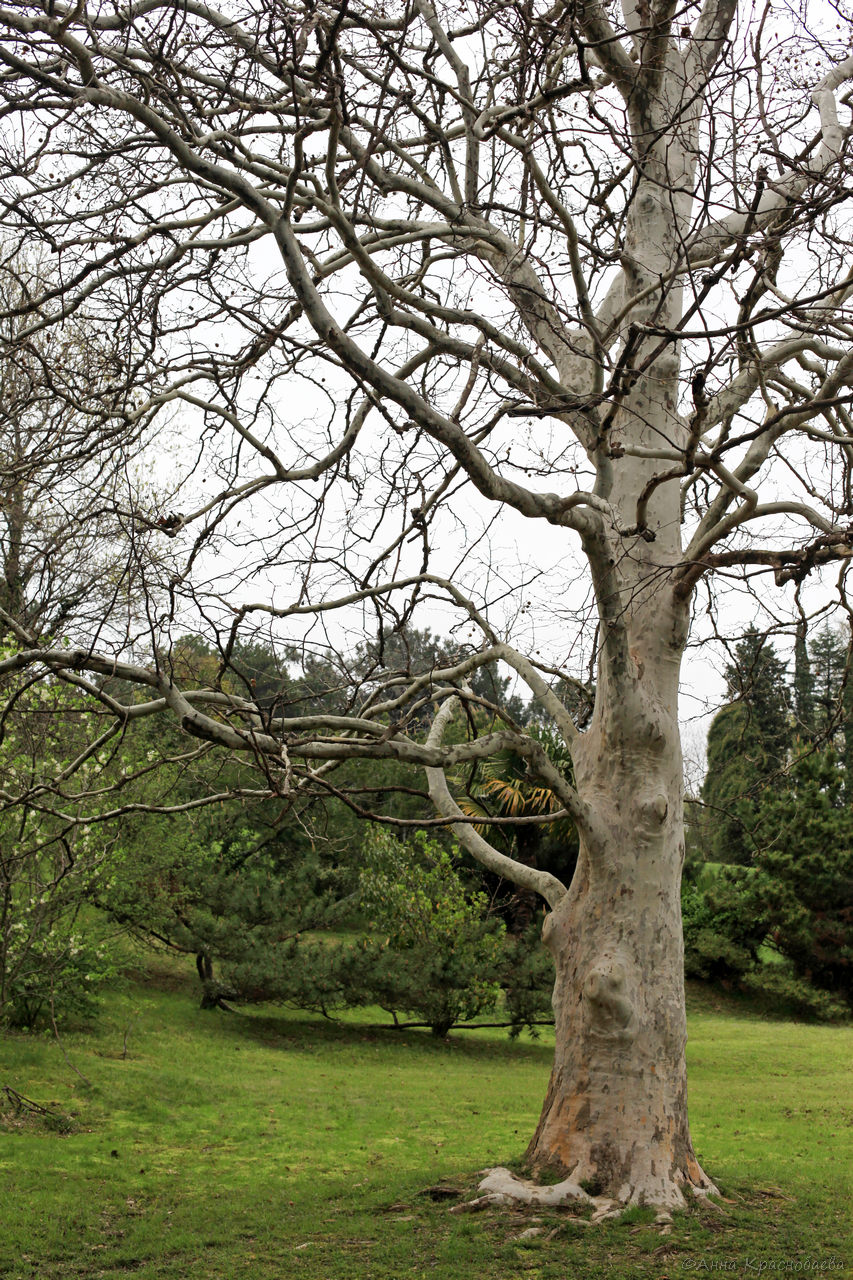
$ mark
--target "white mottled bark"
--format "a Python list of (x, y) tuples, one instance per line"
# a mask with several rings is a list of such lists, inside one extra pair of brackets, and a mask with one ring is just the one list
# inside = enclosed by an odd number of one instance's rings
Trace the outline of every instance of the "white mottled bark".
[(654, 665), (637, 651), (633, 679), (647, 714), (616, 715), (601, 711), (575, 750), (578, 790), (596, 808), (602, 828), (596, 840), (582, 840), (580, 864), (569, 893), (548, 915), (543, 936), (555, 960), (557, 979), (553, 1000), (556, 1023), (556, 1058), (540, 1122), (527, 1156), (534, 1168), (548, 1167), (619, 1201), (671, 1206), (682, 1204), (684, 1189), (713, 1190), (694, 1157), (687, 1120), (685, 1050), (686, 1039), (680, 897), (683, 844), (681, 756), (674, 708), (679, 655), (675, 644), (668, 660)]
[[(619, 514), (619, 529), (607, 528), (585, 544), (595, 578), (603, 638), (592, 726), (573, 743), (577, 792), (596, 820), (581, 836), (580, 862), (570, 890), (548, 915), (543, 936), (555, 960), (556, 1056), (547, 1097), (528, 1155), (533, 1168), (550, 1167), (616, 1201), (672, 1207), (683, 1203), (685, 1189), (712, 1190), (693, 1153), (687, 1117), (685, 1052), (686, 1036), (680, 894), (683, 855), (682, 764), (677, 714), (679, 669), (688, 626), (687, 604), (675, 592), (671, 574), (681, 555), (677, 471), (648, 455), (668, 444), (684, 447), (689, 426), (677, 413), (679, 346), (670, 342), (629, 388), (613, 424), (610, 466), (600, 467), (602, 493)], [(683, 74), (671, 67), (658, 92), (635, 102), (635, 127), (656, 138), (645, 156), (628, 234), (625, 259), (629, 323), (678, 325), (682, 294), (677, 284), (665, 295), (651, 287), (670, 272), (689, 213), (696, 153), (696, 117), (692, 109), (669, 95), (665, 85), (684, 86)], [(642, 368), (650, 342), (640, 344), (634, 368)]]

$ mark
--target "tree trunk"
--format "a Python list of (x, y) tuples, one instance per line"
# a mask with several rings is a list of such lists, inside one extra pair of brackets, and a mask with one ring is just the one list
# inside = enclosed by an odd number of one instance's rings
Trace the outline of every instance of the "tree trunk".
[[(655, 456), (664, 441), (686, 449), (688, 432), (701, 429), (701, 387), (695, 391), (693, 420), (678, 413), (680, 344), (640, 340), (634, 367), (638, 370), (614, 419), (609, 463), (600, 461), (598, 487), (616, 513), (605, 536), (585, 543), (595, 582), (601, 632), (595, 712), (589, 729), (573, 745), (576, 787), (595, 820), (581, 836), (580, 859), (570, 890), (547, 918), (544, 936), (555, 961), (556, 1056), (548, 1093), (528, 1157), (534, 1168), (548, 1167), (618, 1202), (674, 1207), (684, 1203), (684, 1189), (714, 1190), (695, 1159), (687, 1119), (685, 1046), (686, 1032), (680, 887), (684, 850), (682, 762), (677, 708), (680, 665), (689, 626), (688, 603), (674, 591), (673, 572), (681, 557), (680, 471)], [(678, 97), (683, 79), (676, 76), (672, 101), (665, 78), (656, 94), (636, 100), (632, 112), (637, 151), (644, 169), (626, 231), (626, 295), (637, 298), (632, 317), (636, 325), (662, 323), (675, 334), (682, 310), (681, 285), (654, 290), (671, 270), (689, 222), (697, 137), (695, 109)]]
[(200, 1007), (205, 1010), (222, 1008), (222, 990), (214, 978), (212, 961), (209, 955), (199, 952), (196, 956), (196, 965), (200, 981), (202, 985), (202, 995)]
[(599, 816), (597, 837), (582, 839), (579, 864), (569, 892), (545, 920), (544, 939), (553, 955), (557, 974), (553, 1000), (556, 1024), (555, 1062), (539, 1125), (527, 1153), (532, 1168), (559, 1172), (592, 1193), (624, 1202), (674, 1207), (684, 1203), (684, 1189), (715, 1190), (694, 1158), (687, 1117), (685, 1049), (686, 1036), (680, 884), (684, 853), (682, 767), (676, 707), (678, 659), (670, 648), (669, 662), (654, 664), (634, 658), (633, 697), (615, 697), (604, 683), (591, 729), (577, 740), (574, 753), (578, 791)]

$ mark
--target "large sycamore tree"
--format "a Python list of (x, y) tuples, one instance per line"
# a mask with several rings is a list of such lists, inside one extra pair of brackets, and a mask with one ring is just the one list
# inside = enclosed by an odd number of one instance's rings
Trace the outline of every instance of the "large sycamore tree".
[[(141, 565), (150, 593), (134, 634), (114, 620), (67, 643), (6, 618), (16, 640), (0, 671), (75, 680), (116, 723), (172, 712), (188, 734), (249, 754), (270, 790), (337, 790), (341, 760), (390, 759), (412, 765), (438, 816), (477, 860), (546, 900), (545, 940), (555, 959), (556, 1060), (529, 1162), (563, 1173), (566, 1196), (592, 1184), (612, 1202), (681, 1205), (686, 1192), (714, 1190), (693, 1153), (688, 1125), (679, 883), (684, 849), (677, 690), (695, 600), (713, 573), (799, 600), (808, 574), (850, 557), (853, 357), (849, 239), (849, 19), (838, 4), (810, 4), (811, 35), (791, 3), (649, 0), (234, 0), (9, 0), (0, 7), (4, 253), (35, 245), (54, 265), (32, 308), (17, 307), (16, 344), (61, 334), (78, 317), (125, 337), (126, 359), (98, 372), (103, 406), (90, 427), (115, 439), (162, 418), (169, 479), (182, 476), (179, 510), (125, 510), (126, 526), (173, 537), (170, 580)], [(283, 709), (223, 680), (189, 689), (169, 659), (169, 631), (192, 622), (219, 649), (223, 676), (235, 644), (258, 635), (340, 651), (361, 610), (379, 640), (376, 672), (359, 687), (342, 676), (337, 703)], [(570, 885), (498, 853), (459, 808), (461, 779), (477, 761), (511, 746), (575, 821), (581, 853)], [(572, 783), (500, 707), (489, 726), (470, 681), (481, 666), (501, 662), (511, 667), (571, 748)], [(462, 625), (458, 662), (382, 678), (382, 635), (404, 631), (423, 603), (434, 626), (439, 605)], [(523, 647), (537, 557), (550, 568), (551, 645)], [(594, 710), (580, 726), (555, 691), (593, 654)], [(567, 636), (572, 620), (586, 621), (585, 649)], [(511, 563), (523, 517), (526, 565)]]

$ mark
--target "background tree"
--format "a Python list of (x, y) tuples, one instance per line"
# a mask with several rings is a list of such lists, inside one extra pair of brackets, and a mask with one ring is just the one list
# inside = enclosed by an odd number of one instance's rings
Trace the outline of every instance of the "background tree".
[(482, 892), (468, 893), (453, 868), (450, 853), (436, 842), (419, 836), (416, 855), (387, 832), (378, 831), (366, 843), (361, 879), (361, 900), (371, 934), (365, 947), (370, 968), (365, 985), (372, 998), (385, 1009), (407, 1011), (425, 1019), (435, 1035), (444, 1036), (454, 1024), (494, 1009), (499, 997), (503, 967), (503, 925), (489, 909), (488, 897)]
[[(405, 773), (393, 762), (373, 763), (369, 782), (359, 777), (358, 762), (342, 762), (325, 797), (252, 797), (257, 774), (245, 759), (206, 753), (182, 757), (180, 736), (173, 726), (143, 724), (122, 743), (121, 769), (141, 774), (123, 795), (126, 810), (88, 895), (113, 922), (147, 944), (192, 956), (202, 982), (202, 1007), (217, 1008), (232, 1002), (276, 1001), (330, 1015), (337, 1009), (379, 1005), (393, 1013), (426, 1018), (437, 1035), (445, 1035), (451, 1026), (495, 1008), (504, 988), (509, 992), (504, 1015), (513, 1031), (547, 1019), (553, 971), (545, 957), (536, 957), (538, 930), (507, 940), (500, 917), (506, 913), (506, 886), (493, 885), (487, 897), (480, 870), (451, 863), (451, 841), (396, 841), (388, 831), (355, 821), (346, 806), (350, 792), (363, 802), (368, 784), (374, 804), (381, 798), (386, 814), (429, 816), (428, 798), (396, 783)], [(308, 698), (314, 706), (324, 705), (317, 674), (325, 667), (333, 706), (356, 695), (340, 686), (340, 668), (349, 665), (360, 683), (365, 663), (360, 652), (346, 662), (312, 663), (310, 679), (268, 647), (236, 646), (221, 684), (236, 690), (251, 688), (260, 707), (290, 708)], [(215, 680), (221, 659), (197, 637), (185, 636), (173, 645), (167, 660), (177, 677)], [(525, 839), (525, 861), (530, 865), (542, 831), (522, 826), (506, 830)], [(186, 808), (204, 797), (231, 793), (241, 801)], [(380, 682), (402, 692), (399, 671), (388, 663)], [(429, 635), (421, 637), (425, 670), (437, 665)], [(343, 927), (349, 936), (328, 941), (322, 934)], [(564, 821), (551, 836), (556, 847), (566, 835)], [(548, 792), (545, 807), (557, 809), (560, 803)], [(372, 665), (367, 678), (371, 695), (375, 684)]]
[(761, 848), (756, 857), (757, 873), (746, 881), (747, 911), (761, 921), (775, 950), (790, 961), (797, 977), (851, 1005), (853, 1001), (853, 812), (847, 799), (844, 772), (832, 747), (801, 756), (793, 768), (790, 787), (769, 791), (761, 812)]
[(130, 769), (141, 753), (158, 759), (157, 768), (141, 775), (122, 794), (127, 811), (111, 833), (109, 853), (90, 885), (89, 898), (115, 924), (147, 944), (191, 957), (200, 978), (203, 1008), (219, 1007), (226, 997), (247, 1002), (278, 997), (293, 941), (303, 933), (323, 931), (341, 920), (341, 901), (352, 900), (357, 872), (350, 865), (341, 867), (324, 841), (311, 838), (297, 802), (267, 796), (246, 761), (222, 759), (210, 754), (182, 761), (178, 742), (160, 742), (156, 753), (150, 749), (150, 737), (125, 743), (121, 767)]
[[(58, 325), (46, 324), (39, 299), (57, 283), (53, 263), (35, 252), (3, 244), (0, 248), (0, 635), (6, 656), (19, 643), (62, 642), (70, 628), (93, 641), (106, 624), (126, 632), (145, 596), (143, 576), (149, 564), (167, 561), (162, 548), (150, 546), (150, 531), (133, 529), (130, 513), (143, 482), (137, 472), (139, 438), (146, 414), (132, 427), (126, 422), (127, 372), (131, 366), (132, 338), (95, 327), (78, 313)], [(94, 686), (61, 666), (36, 678), (8, 674), (2, 681), (4, 708), (0, 728), (0, 1024), (36, 1025), (91, 1011), (93, 990), (115, 971), (109, 929), (85, 910), (93, 883), (111, 841), (98, 842), (88, 821), (104, 808), (103, 786), (110, 788), (104, 765), (113, 757), (120, 727), (114, 724), (99, 742), (103, 726), (88, 696)]]
[(844, 763), (848, 802), (853, 796), (853, 683), (850, 678), (850, 629), (826, 626), (817, 633), (811, 647), (810, 677), (814, 712), (814, 727), (813, 736), (816, 740), (834, 744)]
[[(694, 977), (717, 980), (774, 998), (811, 1015), (842, 1018), (848, 1012), (850, 996), (849, 965), (851, 902), (849, 778), (843, 760), (849, 726), (845, 715), (846, 649), (837, 631), (823, 627), (808, 645), (799, 631), (796, 638), (794, 677), (789, 690), (784, 685), (784, 669), (767, 646), (767, 661), (774, 680), (745, 691), (743, 700), (721, 710), (709, 731), (708, 774), (701, 804), (691, 825), (693, 859), (683, 891), (687, 972)], [(784, 759), (779, 754), (781, 711), (789, 700), (798, 709), (789, 721), (789, 744)], [(776, 726), (777, 752), (769, 750), (758, 725)], [(741, 652), (764, 652), (767, 643), (753, 635)], [(766, 962), (775, 951), (776, 963)]]
[(102, 766), (89, 748), (92, 713), (90, 702), (57, 680), (28, 689), (29, 681), (17, 679), (0, 727), (0, 1028), (46, 1026), (91, 1012), (97, 986), (116, 974), (112, 929), (87, 911), (93, 884), (109, 853), (109, 843), (98, 839), (90, 821), (81, 821), (81, 811), (90, 820), (104, 801), (98, 781)]
[(700, 843), (702, 861), (750, 865), (755, 847), (755, 826), (763, 793), (786, 764), (793, 737), (793, 725), (785, 666), (766, 637), (751, 629), (736, 647), (734, 661), (725, 668), (727, 705), (715, 716), (708, 731), (707, 772), (700, 796), (704, 808), (694, 814), (694, 836)]
[[(8, 246), (0, 252), (0, 504), (0, 606), (30, 638), (60, 639), (68, 626), (95, 637), (109, 616), (116, 625), (131, 626), (150, 574), (145, 567), (166, 559), (162, 545), (151, 546), (151, 530), (134, 524), (133, 513), (147, 485), (141, 474), (140, 441), (151, 415), (137, 415), (133, 425), (128, 421), (129, 381), (134, 363), (129, 335), (95, 326), (78, 314), (57, 327), (38, 313), (41, 296), (56, 286), (51, 262)], [(148, 480), (146, 499), (152, 503), (169, 499)], [(26, 315), (30, 306), (37, 308), (35, 317)]]
[(830, 1019), (849, 1017), (851, 1004), (851, 959), (853, 943), (853, 837), (850, 808), (845, 798), (845, 774), (832, 747), (823, 746), (802, 753), (793, 763), (788, 776), (763, 790), (755, 811), (754, 848), (751, 865), (716, 868), (713, 874), (694, 876), (685, 883), (683, 894), (687, 974), (692, 977), (722, 982), (809, 1016)]
[[(849, 269), (843, 224), (851, 194), (844, 93), (853, 62), (834, 8), (802, 27), (787, 5), (771, 3), (759, 19), (734, 0), (707, 0), (678, 12), (672, 4), (449, 5), (417, 0), (391, 15), (367, 2), (293, 4), (272, 23), (261, 5), (223, 14), (195, 0), (109, 12), (27, 0), (0, 8), (9, 198), (2, 217), (11, 241), (39, 236), (62, 264), (61, 285), (44, 289), (29, 313), (29, 328), (58, 327), (75, 311), (134, 339), (120, 387), (141, 401), (126, 420), (180, 404), (187, 443), (175, 458), (182, 505), (147, 517), (183, 556), (147, 618), (149, 644), (116, 630), (67, 649), (22, 642), (0, 670), (73, 671), (130, 681), (140, 692), (110, 712), (118, 721), (171, 710), (187, 734), (248, 755), (273, 791), (320, 788), (339, 759), (394, 759), (425, 769), (435, 809), (472, 856), (548, 902), (545, 937), (555, 961), (556, 1064), (529, 1160), (567, 1174), (570, 1195), (591, 1181), (615, 1201), (680, 1205), (685, 1191), (713, 1189), (693, 1154), (687, 1123), (679, 882), (684, 848), (677, 688), (697, 590), (716, 570), (749, 584), (766, 572), (774, 609), (822, 566), (850, 559)], [(189, 688), (160, 660), (171, 631), (198, 617), (225, 654), (261, 621), (293, 647), (351, 652), (350, 635), (409, 620), (425, 606), (465, 624), (471, 655), (412, 678), (403, 696), (368, 696), (346, 710), (277, 714), (214, 681)], [(578, 865), (570, 886), (497, 851), (464, 820), (446, 775), (510, 745), (560, 798), (579, 835)], [(458, 703), (471, 704), (471, 673), (501, 660), (524, 680), (572, 750), (573, 784), (509, 717), (484, 734), (469, 716), (467, 741), (444, 740)], [(582, 731), (549, 686), (563, 673), (581, 680), (594, 659), (595, 709)], [(519, 516), (528, 521), (530, 556), (509, 552)], [(414, 711), (426, 699), (438, 709), (424, 741)], [(537, 594), (556, 639), (540, 640)]]
[(807, 643), (808, 630), (806, 621), (801, 619), (796, 630), (794, 653), (794, 690), (795, 732), (801, 736), (810, 737), (814, 734), (815, 716), (813, 678)]

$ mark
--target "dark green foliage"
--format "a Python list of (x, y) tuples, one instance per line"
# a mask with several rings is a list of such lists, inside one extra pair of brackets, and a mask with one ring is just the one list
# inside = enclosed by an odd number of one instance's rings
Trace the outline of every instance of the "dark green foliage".
[(797, 977), (853, 1002), (853, 810), (846, 799), (845, 777), (834, 750), (830, 747), (801, 756), (792, 767), (789, 787), (768, 793), (762, 808), (762, 847), (755, 860), (757, 869), (749, 884), (752, 909), (766, 925), (768, 937), (779, 954), (789, 960)]
[[(343, 1008), (378, 1004), (395, 1016), (427, 1022), (437, 1034), (495, 1008), (507, 970), (529, 968), (523, 983), (516, 982), (510, 1017), (517, 1026), (532, 1018), (552, 986), (546, 970), (545, 991), (534, 993), (540, 970), (517, 943), (511, 960), (504, 946), (505, 929), (484, 892), (482, 873), (452, 860), (446, 833), (401, 843), (379, 827), (371, 833), (344, 802), (410, 819), (431, 813), (427, 798), (413, 789), (403, 767), (388, 761), (351, 761), (330, 776), (337, 794), (293, 808), (287, 799), (210, 805), (168, 817), (146, 813), (125, 822), (99, 887), (98, 905), (147, 940), (194, 956), (202, 984), (203, 1006), (272, 1000), (328, 1014)], [(359, 650), (350, 668), (316, 660), (295, 673), (262, 645), (240, 645), (218, 656), (188, 637), (176, 643), (168, 659), (199, 683), (240, 683), (242, 696), (254, 696), (262, 708), (287, 712), (291, 702), (327, 709), (367, 696), (393, 698), (402, 671), (427, 671), (460, 658), (461, 650), (435, 640), (427, 631), (385, 636), (381, 651)], [(158, 803), (165, 794), (171, 804), (258, 785), (250, 764), (203, 754), (185, 764), (167, 763), (136, 788), (135, 798)], [(148, 740), (144, 734), (125, 747), (146, 760), (180, 753), (181, 741)], [(486, 699), (502, 695), (504, 683), (480, 689)], [(533, 836), (537, 846), (558, 838), (539, 831)]]
[[(395, 1018), (427, 1023), (436, 1034), (486, 1014), (519, 1028), (549, 1019), (554, 970), (539, 941), (540, 907), (533, 894), (523, 901), (451, 851), (447, 832), (400, 842), (381, 829), (370, 832), (345, 803), (416, 821), (432, 812), (427, 797), (412, 786), (404, 767), (391, 761), (351, 761), (329, 775), (335, 792), (293, 802), (290, 797), (255, 798), (267, 785), (250, 758), (228, 758), (186, 739), (174, 723), (144, 722), (127, 730), (93, 767), (107, 807), (128, 806), (120, 818), (74, 831), (75, 865), (69, 868), (61, 842), (29, 869), (31, 879), (9, 899), (0, 982), (8, 1020), (31, 1024), (48, 1009), (84, 1012), (90, 987), (113, 970), (106, 955), (88, 946), (93, 923), (105, 919), (149, 944), (187, 955), (199, 976), (202, 1007), (272, 1000), (327, 1014), (348, 1007), (381, 1006)], [(404, 675), (458, 662), (466, 651), (427, 633), (402, 630), (358, 651), (351, 663), (277, 653), (263, 643), (240, 643), (215, 651), (193, 636), (182, 636), (160, 655), (163, 664), (195, 687), (225, 689), (256, 701), (261, 715), (346, 707), (365, 697), (393, 698)], [(561, 805), (529, 772), (526, 761), (509, 753), (481, 778), (484, 809), (501, 814), (545, 814)], [(576, 837), (570, 822), (500, 830), (508, 851), (569, 880), (576, 856)], [(474, 674), (471, 678), (482, 700), (505, 701), (507, 681), (498, 675)], [(532, 730), (555, 764), (570, 774), (569, 755), (544, 727)], [(414, 723), (433, 712), (428, 699), (407, 709)], [(89, 913), (85, 938), (73, 925), (82, 902)], [(58, 747), (41, 744), (39, 753), (64, 763)], [(52, 706), (43, 722), (53, 730), (60, 722)], [(19, 938), (26, 938), (26, 964), (14, 950)], [(492, 723), (491, 711), (477, 709), (477, 722)], [(461, 717), (447, 735), (468, 732)], [(28, 902), (41, 924), (34, 932)]]
[(145, 939), (197, 957), (205, 1004), (215, 1005), (220, 997), (260, 1001), (279, 991), (289, 962), (289, 944), (305, 931), (323, 929), (337, 923), (350, 886), (347, 876), (320, 856), (297, 821), (282, 821), (269, 802), (248, 807), (220, 804), (174, 817), (149, 815), (124, 825), (120, 844), (101, 883), (97, 902), (117, 921)]
[(379, 828), (365, 844), (360, 886), (362, 907), (368, 924), (368, 945), (378, 959), (372, 983), (377, 1003), (392, 1012), (400, 1011), (426, 1021), (436, 1035), (445, 1035), (454, 1024), (493, 1010), (499, 998), (504, 924), (490, 914), (485, 893), (467, 892), (455, 870), (449, 852), (420, 832), (408, 845)]
[[(853, 1002), (853, 816), (847, 756), (853, 734), (853, 717), (847, 717), (847, 648), (840, 633), (827, 626), (807, 647), (802, 630), (796, 636), (793, 690), (786, 690), (784, 667), (758, 633), (750, 633), (736, 651), (736, 663), (726, 670), (730, 703), (715, 717), (708, 738), (708, 774), (702, 792), (703, 805), (691, 814), (690, 852), (682, 894), (687, 975), (719, 981), (784, 1001), (791, 1009), (826, 1018), (845, 1016)], [(789, 700), (794, 710), (785, 722), (785, 709)], [(803, 733), (794, 737), (794, 721)]]
[(536, 1026), (553, 1020), (552, 996), (555, 978), (554, 964), (550, 954), (541, 941), (542, 917), (536, 917), (522, 934), (508, 933), (505, 941), (501, 980), (504, 991), (504, 1013), (510, 1024), (510, 1036), (515, 1037), (528, 1028), (533, 1035), (537, 1035)]
[(682, 887), (682, 910), (685, 951), (685, 972), (687, 977), (720, 982), (729, 985), (740, 983), (743, 978), (758, 962), (758, 953), (767, 931), (746, 909), (743, 880), (746, 872), (740, 868), (716, 867), (713, 874), (706, 873), (698, 884), (685, 880)]
[(779, 660), (772, 645), (760, 634), (750, 630), (735, 650), (735, 661), (726, 668), (728, 705), (717, 714), (709, 731), (707, 748), (708, 768), (701, 795), (704, 809), (691, 814), (691, 837), (702, 861), (749, 865), (755, 849), (755, 829), (761, 795), (771, 776), (785, 765), (792, 735), (785, 665)]
[(501, 995), (500, 981), (505, 961), (503, 923), (491, 914), (485, 894), (466, 888), (448, 851), (422, 833), (406, 844), (379, 827), (371, 832), (361, 852), (358, 894), (361, 931), (357, 938), (294, 939), (280, 978), (267, 984), (267, 997), (327, 1013), (336, 1008), (378, 1005), (399, 1021), (401, 1016), (429, 1026), (436, 1035), (445, 1036), (452, 1026), (494, 1009)]
[(806, 1019), (827, 1022), (841, 1022), (849, 1020), (851, 1013), (850, 1004), (832, 993), (815, 986), (812, 982), (800, 977), (788, 967), (765, 964), (747, 971), (740, 984), (741, 989), (748, 995), (760, 997), (763, 1001), (787, 1014)]
[(816, 637), (812, 647), (812, 671), (813, 697), (815, 705), (814, 740), (832, 742), (843, 757), (848, 799), (853, 795), (853, 680), (849, 671), (850, 656), (849, 633), (826, 626)]
[[(688, 976), (721, 981), (783, 1001), (796, 1011), (824, 1018), (848, 1017), (853, 1003), (853, 813), (845, 799), (845, 776), (832, 747), (799, 755), (784, 783), (766, 791), (756, 815), (755, 848), (752, 867), (707, 867), (696, 883), (685, 879), (682, 891), (685, 943), (685, 967)], [(776, 952), (777, 962), (762, 962), (761, 950)]]
[(751, 861), (755, 846), (754, 834), (760, 797), (774, 763), (759, 732), (757, 724), (742, 704), (734, 703), (723, 708), (714, 719), (708, 734), (707, 752), (708, 768), (701, 795), (702, 807), (691, 814), (691, 836), (698, 844), (702, 861), (748, 865)]
[(523, 1028), (549, 1019), (554, 966), (540, 942), (538, 921), (522, 936), (509, 935), (487, 896), (453, 854), (423, 833), (404, 843), (381, 828), (372, 829), (359, 855), (358, 889), (348, 908), (358, 912), (359, 930), (323, 936), (314, 931), (295, 932), (275, 945), (253, 947), (238, 934), (233, 944), (209, 936), (221, 978), (220, 991), (232, 1000), (269, 1000), (329, 1015), (347, 1008), (380, 1006), (398, 1023), (429, 1026), (436, 1036), (444, 1036), (453, 1026), (485, 1015), (507, 1021), (514, 1036)]
[(832, 737), (839, 728), (844, 714), (844, 688), (847, 657), (847, 647), (839, 632), (827, 626), (816, 635), (810, 649), (811, 679), (811, 690), (814, 707), (814, 733), (825, 738)]
[[(302, 932), (327, 928), (339, 919), (342, 904), (353, 889), (353, 877), (340, 870), (330, 842), (309, 836), (307, 803), (286, 797), (255, 798), (268, 782), (248, 758), (234, 759), (188, 746), (174, 725), (168, 723), (127, 735), (122, 745), (122, 767), (142, 764), (143, 772), (127, 789), (127, 800), (154, 808), (167, 803), (177, 813), (140, 812), (127, 816), (113, 834), (113, 847), (95, 883), (95, 901), (113, 920), (145, 941), (196, 957), (205, 1006), (216, 1006), (223, 998), (264, 999), (270, 986), (277, 987), (288, 958), (288, 944)], [(259, 698), (275, 700), (277, 679), (286, 687), (287, 675), (270, 650), (241, 648), (233, 655), (245, 678), (244, 696), (254, 680)], [(216, 682), (218, 661), (208, 649), (185, 637), (173, 647), (170, 660), (207, 684)]]
[(768, 917), (757, 913), (759, 885), (749, 882), (750, 868), (723, 868), (720, 873), (731, 878), (728, 884), (717, 889), (701, 888), (686, 882), (682, 888), (686, 976), (709, 982), (756, 997), (785, 1014), (828, 1021), (844, 1020), (850, 1016), (850, 1005), (836, 993), (822, 989), (807, 978), (799, 976), (792, 965), (768, 957)]
[(785, 664), (779, 659), (772, 644), (762, 634), (750, 629), (736, 647), (734, 662), (726, 667), (727, 695), (729, 702), (741, 704), (746, 710), (748, 722), (754, 726), (756, 734), (771, 760), (783, 761), (791, 742), (790, 706)]

